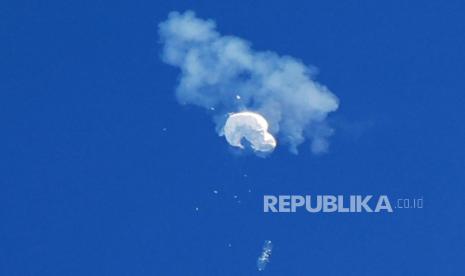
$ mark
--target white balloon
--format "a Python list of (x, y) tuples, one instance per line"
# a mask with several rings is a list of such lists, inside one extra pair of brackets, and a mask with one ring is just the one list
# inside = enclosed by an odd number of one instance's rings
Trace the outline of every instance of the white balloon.
[(272, 134), (268, 132), (268, 123), (263, 116), (254, 112), (246, 111), (244, 112), (234, 113), (229, 116), (224, 126), (224, 134), (226, 139), (231, 146), (238, 147), (243, 149), (242, 139), (246, 139), (250, 144), (254, 151), (269, 152), (273, 151), (276, 146), (276, 141)]

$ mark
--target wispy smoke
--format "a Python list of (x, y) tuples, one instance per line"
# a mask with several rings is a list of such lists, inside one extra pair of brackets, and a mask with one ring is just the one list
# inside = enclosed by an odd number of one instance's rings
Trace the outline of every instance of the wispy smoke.
[(261, 114), (269, 124), (269, 132), (275, 136), (280, 143), (288, 144), (292, 152), (297, 152), (297, 147), (308, 138), (312, 141), (311, 150), (316, 153), (327, 151), (328, 144), (327, 137), (332, 134), (332, 130), (325, 122), (327, 115), (338, 108), (338, 99), (326, 87), (312, 80), (311, 70), (299, 61), (291, 57), (278, 55), (270, 51), (260, 52), (252, 50), (248, 42), (235, 36), (223, 36), (216, 31), (216, 26), (214, 21), (198, 19), (192, 11), (183, 13), (172, 12), (166, 21), (159, 24), (159, 33), (164, 46), (162, 58), (165, 62), (181, 69), (179, 84), (176, 90), (179, 101), (183, 104), (194, 104), (208, 109), (214, 116), (218, 132), (222, 135), (227, 113), (246, 111), (251, 111)]
[(267, 240), (264, 244), (260, 255), (257, 260), (257, 268), (259, 271), (263, 271), (266, 267), (270, 260), (271, 255), (273, 246), (271, 241)]

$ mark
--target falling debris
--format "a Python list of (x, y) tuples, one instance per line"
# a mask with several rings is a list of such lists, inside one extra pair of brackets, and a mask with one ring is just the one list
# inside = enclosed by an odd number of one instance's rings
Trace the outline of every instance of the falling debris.
[(257, 269), (260, 271), (266, 270), (265, 269), (270, 260), (271, 255), (273, 246), (271, 241), (270, 240), (266, 240), (264, 243), (261, 254), (257, 260)]
[(236, 99), (239, 100), (242, 98), (238, 95), (236, 95)]

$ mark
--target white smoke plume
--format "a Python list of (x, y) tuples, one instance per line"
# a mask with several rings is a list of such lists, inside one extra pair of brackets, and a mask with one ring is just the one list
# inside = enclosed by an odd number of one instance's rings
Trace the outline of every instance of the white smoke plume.
[[(282, 144), (288, 144), (292, 152), (297, 153), (297, 147), (307, 139), (311, 140), (311, 148), (314, 153), (325, 152), (328, 146), (327, 138), (332, 134), (332, 130), (325, 122), (327, 115), (338, 108), (338, 99), (324, 86), (314, 81), (311, 74), (311, 70), (300, 61), (288, 56), (280, 56), (271, 51), (261, 52), (252, 50), (249, 42), (234, 36), (223, 36), (217, 32), (215, 23), (211, 20), (199, 19), (191, 10), (184, 13), (174, 12), (170, 13), (167, 20), (159, 24), (159, 33), (163, 46), (162, 58), (166, 63), (180, 68), (181, 74), (176, 93), (180, 103), (197, 105), (205, 108), (214, 115), (220, 136), (226, 133), (224, 126), (227, 114), (249, 111), (261, 116), (267, 123), (270, 136), (262, 136), (264, 144), (274, 148), (271, 138), (276, 142), (273, 136)], [(250, 132), (226, 135), (227, 141), (234, 146), (242, 145), (237, 139), (241, 137), (249, 139), (251, 133), (260, 133), (262, 129)], [(261, 145), (249, 140), (255, 150), (262, 151)], [(248, 127), (235, 129), (251, 131), (250, 124), (245, 123)], [(250, 116), (241, 117), (248, 120)], [(234, 117), (236, 124), (238, 117)]]

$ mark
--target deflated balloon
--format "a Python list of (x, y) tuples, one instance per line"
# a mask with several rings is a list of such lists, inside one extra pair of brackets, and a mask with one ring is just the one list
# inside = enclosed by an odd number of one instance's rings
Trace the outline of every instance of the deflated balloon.
[(276, 141), (272, 134), (268, 132), (268, 123), (264, 117), (258, 113), (246, 111), (246, 112), (233, 113), (228, 118), (224, 126), (224, 134), (226, 139), (230, 145), (235, 147), (244, 148), (242, 141), (244, 139), (248, 141), (254, 151), (269, 152), (273, 151), (276, 146)]

